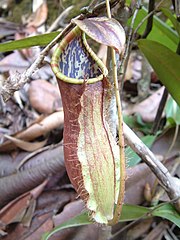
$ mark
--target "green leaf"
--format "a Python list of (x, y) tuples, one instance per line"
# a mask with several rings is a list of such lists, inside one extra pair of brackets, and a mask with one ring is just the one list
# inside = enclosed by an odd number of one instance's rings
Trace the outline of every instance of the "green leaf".
[(178, 104), (180, 105), (180, 56), (173, 52), (168, 48), (154, 41), (149, 40), (145, 39), (146, 40), (138, 40), (138, 46), (154, 69), (162, 83), (165, 85), (169, 92)]
[[(175, 31), (171, 28), (165, 23), (160, 19), (158, 17), (154, 16), (153, 19), (153, 25), (152, 29), (147, 38), (147, 39), (156, 41), (166, 46), (175, 52), (177, 47), (178, 41), (179, 43), (179, 38), (177, 32)], [(134, 28), (135, 30), (138, 25), (138, 24), (142, 22), (142, 21), (147, 15), (147, 9), (146, 9), (143, 7), (140, 11), (139, 9), (137, 16), (135, 20)], [(139, 29), (138, 32), (141, 36), (144, 32), (146, 27), (147, 21), (148, 20), (146, 20)], [(130, 19), (128, 22), (130, 23)]]
[(170, 204), (163, 204), (162, 206), (154, 210), (152, 214), (154, 215), (152, 216), (158, 216), (169, 220), (175, 224), (179, 227), (180, 227), (180, 216), (173, 206)]
[[(180, 226), (180, 216), (175, 209), (171, 204), (167, 203), (168, 204), (160, 204), (159, 207), (157, 205), (154, 209), (140, 206), (132, 205), (123, 205), (122, 213), (119, 222), (133, 221), (134, 220), (142, 218), (147, 218), (151, 216), (161, 217), (169, 220), (176, 224), (179, 228)], [(66, 228), (73, 227), (81, 226), (86, 225), (94, 223), (93, 222), (89, 220), (88, 214), (89, 213), (85, 212), (63, 223), (55, 228), (50, 232), (45, 233), (42, 238), (42, 240), (48, 240), (52, 235), (61, 230)]]
[(173, 120), (177, 125), (180, 125), (180, 108), (177, 104), (173, 99), (174, 98), (169, 98), (166, 104), (165, 110), (166, 114), (166, 118), (171, 121)]
[[(93, 222), (89, 220), (89, 217), (87, 212), (85, 212), (69, 220), (53, 229), (51, 232), (44, 234), (42, 240), (48, 240), (52, 235), (61, 230), (66, 228), (80, 226), (91, 224), (93, 223)], [(145, 207), (130, 205), (124, 205), (123, 208), (120, 220), (121, 222), (128, 221), (136, 220), (136, 219), (141, 217), (145, 215), (144, 214), (148, 213), (149, 209)]]
[(48, 240), (52, 235), (61, 230), (72, 227), (76, 227), (85, 225), (92, 224), (92, 223), (89, 219), (87, 212), (83, 213), (69, 220), (64, 223), (63, 223), (55, 228), (50, 232), (45, 233), (42, 238), (42, 240)]
[(166, 8), (162, 8), (161, 10), (165, 16), (169, 18), (175, 29), (178, 33), (180, 37), (180, 23), (178, 21), (173, 15), (170, 10)]
[(146, 135), (149, 135), (151, 132), (152, 127), (152, 123), (143, 122), (142, 118), (141, 118), (140, 114), (136, 113), (138, 114), (136, 114), (132, 116), (124, 115), (123, 118), (124, 122), (129, 126), (130, 126), (130, 127), (142, 132)]
[(38, 36), (29, 37), (24, 39), (13, 41), (8, 42), (0, 44), (0, 52), (6, 52), (20, 49), (27, 48), (35, 46), (44, 46), (51, 42), (59, 33), (60, 32), (52, 32), (52, 33), (37, 35)]
[[(128, 160), (127, 164), (129, 168), (130, 167), (137, 165), (141, 160), (141, 158), (129, 147), (127, 147), (125, 151), (126, 156), (128, 156)], [(152, 135), (148, 135), (141, 138), (141, 139), (146, 146), (150, 148), (154, 142), (156, 138), (157, 137)]]

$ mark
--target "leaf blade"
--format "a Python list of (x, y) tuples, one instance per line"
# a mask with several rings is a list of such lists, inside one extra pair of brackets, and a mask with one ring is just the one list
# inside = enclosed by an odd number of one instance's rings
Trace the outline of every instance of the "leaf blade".
[[(168, 46), (171, 50), (176, 51), (176, 47), (178, 43), (179, 40), (178, 35), (176, 32), (160, 19), (156, 16), (154, 16), (153, 19), (153, 27), (151, 31), (147, 37), (147, 39), (156, 41), (163, 44), (163, 45)], [(135, 20), (135, 23), (133, 28), (136, 29), (136, 28), (141, 21), (147, 16), (148, 12), (146, 8), (142, 7), (143, 8), (138, 11), (138, 14)], [(147, 22), (147, 19), (141, 26), (138, 31), (139, 34), (143, 34), (143, 33), (145, 30)], [(130, 18), (128, 21), (129, 25), (131, 23)]]
[[(81, 226), (86, 225), (94, 223), (93, 222), (89, 220), (89, 218), (87, 212), (85, 212), (63, 223), (55, 228), (50, 232), (43, 235), (42, 240), (48, 240), (52, 235), (61, 230), (70, 227)], [(145, 207), (138, 206), (132, 205), (123, 205), (123, 208), (121, 217), (120, 221), (131, 221), (143, 216), (144, 214), (148, 213), (149, 209)]]
[(0, 52), (6, 52), (16, 50), (27, 48), (35, 46), (44, 46), (51, 42), (59, 33), (60, 32), (52, 32), (52, 33), (37, 35), (38, 36), (29, 37), (24, 39), (2, 43), (0, 45)]
[[(131, 221), (142, 218), (147, 218), (151, 216), (153, 216), (165, 218), (171, 221), (177, 225), (179, 228), (180, 226), (180, 219), (179, 215), (175, 209), (171, 204), (167, 203), (155, 207), (154, 209), (141, 206), (133, 205), (123, 205), (122, 213), (119, 222)], [(94, 222), (90, 221), (87, 212), (85, 212), (65, 222), (58, 226), (50, 232), (43, 235), (42, 240), (48, 240), (52, 235), (61, 230), (66, 228), (80, 226), (91, 224)]]
[(165, 85), (169, 92), (178, 104), (180, 105), (180, 73), (179, 69), (180, 63), (180, 56), (173, 52), (168, 48), (161, 44), (157, 43), (157, 42), (145, 39), (146, 40), (138, 40), (138, 46), (154, 69), (163, 84)]
[(180, 227), (180, 216), (173, 206), (170, 204), (163, 204), (163, 205), (157, 208), (153, 211), (153, 216), (158, 216), (169, 220), (175, 224), (179, 227)]

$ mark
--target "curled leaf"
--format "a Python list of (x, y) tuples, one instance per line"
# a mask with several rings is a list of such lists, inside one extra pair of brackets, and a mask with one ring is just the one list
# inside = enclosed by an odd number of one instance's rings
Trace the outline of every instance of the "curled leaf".
[(6, 135), (4, 135), (4, 136), (15, 144), (15, 146), (16, 146), (26, 151), (31, 152), (32, 152), (38, 149), (43, 147), (46, 144), (47, 140), (47, 139), (44, 140), (40, 142), (28, 142), (14, 137)]
[(81, 20), (73, 19), (72, 21), (83, 31), (90, 37), (96, 41), (100, 43), (108, 46), (113, 48), (120, 53), (121, 53), (123, 48), (125, 44), (126, 38), (124, 29), (118, 21), (114, 19), (110, 19), (105, 17), (99, 17), (97, 18), (92, 18)]

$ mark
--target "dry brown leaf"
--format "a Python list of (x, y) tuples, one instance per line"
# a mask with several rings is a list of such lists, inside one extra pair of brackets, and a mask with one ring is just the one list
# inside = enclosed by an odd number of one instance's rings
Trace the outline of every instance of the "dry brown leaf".
[(36, 205), (36, 200), (34, 199), (38, 198), (44, 189), (48, 182), (48, 179), (44, 179), (46, 180), (41, 184), (32, 190), (30, 192), (32, 197), (33, 197), (30, 201), (30, 205), (27, 210), (21, 222), (22, 222), (23, 226), (28, 227), (30, 227), (31, 222), (35, 211)]
[(44, 22), (45, 23), (46, 20), (48, 15), (48, 10), (47, 3), (44, 1), (36, 11), (34, 14), (33, 13), (29, 20), (30, 21), (28, 25), (28, 27), (33, 26), (33, 27), (37, 27), (41, 26)]
[(62, 105), (60, 101), (60, 95), (58, 87), (55, 86), (48, 82), (44, 80), (34, 80), (36, 81), (32, 81), (29, 88), (29, 99), (32, 107), (41, 113), (45, 113), (49, 114), (53, 112), (58, 110)]
[(24, 225), (22, 226), (29, 227), (30, 225), (35, 211), (36, 205), (36, 200), (32, 198), (31, 200), (30, 198), (30, 203), (28, 208), (27, 209), (21, 221), (21, 223)]
[[(23, 131), (15, 134), (12, 136), (10, 137), (12, 137), (26, 141), (31, 141), (37, 138), (38, 137), (46, 135), (48, 133), (54, 129), (58, 128), (63, 126), (64, 121), (64, 117), (63, 110), (56, 112), (46, 117), (42, 120), (33, 124)], [(8, 140), (0, 145), (0, 152), (7, 152), (11, 151), (16, 148), (16, 146), (12, 141)]]
[[(25, 70), (29, 65), (28, 61), (24, 59), (22, 55), (19, 51), (15, 51), (15, 52), (10, 54), (2, 59), (0, 62), (0, 71), (3, 72), (8, 72), (10, 70), (21, 72)], [(22, 64), (19, 64), (20, 63)]]
[(15, 146), (19, 147), (19, 148), (29, 152), (32, 152), (38, 150), (38, 149), (43, 147), (46, 144), (47, 140), (46, 138), (44, 141), (38, 142), (28, 142), (14, 137), (6, 135), (4, 135), (4, 136), (15, 144)]
[(83, 204), (82, 200), (79, 200), (72, 202), (66, 205), (61, 213), (56, 215), (56, 216), (53, 217), (54, 226), (57, 226), (70, 219), (76, 216), (82, 212), (85, 207), (84, 202)]
[(125, 196), (125, 203), (132, 204), (140, 204), (145, 200), (144, 195), (144, 188), (146, 183), (148, 182), (152, 188), (153, 182), (154, 184), (155, 177), (154, 175), (149, 168), (145, 163), (141, 163), (131, 168), (128, 168), (127, 171), (126, 189)]
[(9, 203), (4, 207), (0, 210), (0, 220), (1, 226), (3, 229), (8, 225), (12, 223), (18, 222), (22, 222), (25, 226), (29, 226), (33, 216), (36, 204), (35, 200), (42, 192), (48, 181), (47, 178), (43, 183), (38, 186), (30, 191), (23, 194), (18, 197)]
[(171, 145), (172, 144), (175, 132), (176, 131), (175, 128), (170, 128), (170, 129), (160, 136), (155, 142), (152, 147), (152, 150), (155, 154), (160, 155), (167, 158), (168, 157), (170, 157), (179, 153), (180, 147), (180, 130), (178, 133), (176, 141), (173, 146), (170, 152), (168, 152)]
[(143, 239), (146, 240), (152, 240), (156, 239), (157, 240), (161, 240), (163, 236), (164, 232), (167, 228), (168, 227), (166, 223), (162, 222), (161, 222), (156, 226), (155, 226), (153, 230)]
[(47, 179), (45, 179), (43, 183), (38, 186), (30, 191), (32, 196), (33, 196), (34, 199), (36, 199), (42, 192), (47, 184), (49, 180)]
[(25, 211), (29, 205), (31, 197), (32, 197), (30, 193), (29, 192), (22, 195), (11, 202), (3, 208), (1, 209), (0, 214), (0, 221), (3, 228), (3, 226), (5, 227), (9, 224), (15, 222), (20, 222), (22, 219), (25, 213)]
[[(44, 233), (53, 229), (54, 225), (53, 223), (52, 216), (54, 215), (54, 211), (58, 210), (59, 209), (63, 209), (65, 205), (73, 199), (74, 201), (75, 195), (74, 191), (64, 190), (48, 190), (50, 191), (45, 191), (38, 197), (36, 206), (36, 210), (30, 226), (29, 228), (23, 226), (21, 223), (16, 225), (12, 226), (11, 231), (8, 231), (8, 235), (6, 236), (4, 240), (20, 239), (31, 240), (40, 240), (43, 234)], [(64, 239), (68, 239), (68, 236), (67, 238)], [(69, 230), (68, 233), (69, 235)], [(60, 239), (62, 238), (57, 238)]]
[(42, 236), (44, 233), (49, 231), (53, 229), (53, 223), (51, 217), (50, 219), (50, 214), (45, 214), (40, 216), (36, 218), (38, 218), (39, 227), (34, 229), (34, 231), (31, 231), (29, 235), (28, 233), (28, 237), (25, 238), (25, 240), (40, 240)]
[(131, 227), (129, 231), (127, 233), (127, 239), (129, 240), (133, 240), (138, 239), (144, 235), (150, 228), (153, 221), (153, 219), (151, 218), (149, 219), (145, 219), (136, 225)]
[(148, 122), (153, 122), (155, 118), (158, 107), (164, 91), (164, 87), (161, 87), (159, 90), (154, 93), (149, 97), (143, 101), (138, 104), (134, 105), (132, 108), (126, 109), (124, 110), (124, 114), (127, 115), (133, 114), (137, 113), (141, 115), (143, 121)]

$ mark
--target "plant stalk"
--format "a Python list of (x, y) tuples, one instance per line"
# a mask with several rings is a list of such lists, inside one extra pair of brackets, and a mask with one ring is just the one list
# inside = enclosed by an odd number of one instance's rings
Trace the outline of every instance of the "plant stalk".
[[(126, 175), (125, 170), (125, 163), (124, 144), (123, 127), (123, 123), (122, 110), (120, 96), (118, 82), (117, 71), (116, 56), (115, 51), (112, 47), (111, 50), (111, 51), (113, 70), (113, 75), (114, 87), (115, 91), (116, 101), (118, 112), (118, 117), (119, 133), (118, 131), (119, 136), (119, 140), (120, 160), (120, 184), (119, 188), (118, 199), (116, 207), (114, 212), (114, 216), (112, 220), (108, 222), (109, 225), (113, 225), (117, 223), (121, 214), (123, 201), (124, 201), (125, 183), (125, 179)], [(111, 18), (111, 12), (110, 7), (109, 0), (106, 0), (106, 5), (108, 18)]]

